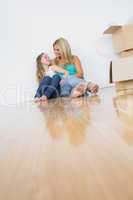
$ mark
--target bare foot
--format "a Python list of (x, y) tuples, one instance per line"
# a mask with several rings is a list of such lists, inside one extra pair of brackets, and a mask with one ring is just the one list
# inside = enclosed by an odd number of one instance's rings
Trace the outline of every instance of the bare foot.
[(71, 97), (74, 98), (80, 97), (86, 92), (87, 86), (85, 83), (82, 83), (80, 84), (74, 88), (72, 92)]
[(47, 96), (43, 95), (42, 94), (41, 100), (43, 101), (47, 101)]
[(76, 91), (76, 90), (72, 92), (71, 96), (72, 98), (76, 98), (82, 96), (82, 93), (78, 91)]
[(34, 99), (35, 104), (36, 103), (37, 103), (41, 101), (41, 98), (37, 97)]
[(99, 90), (99, 86), (97, 84), (93, 83), (88, 83), (87, 87), (87, 91), (92, 92), (90, 93), (96, 94)]

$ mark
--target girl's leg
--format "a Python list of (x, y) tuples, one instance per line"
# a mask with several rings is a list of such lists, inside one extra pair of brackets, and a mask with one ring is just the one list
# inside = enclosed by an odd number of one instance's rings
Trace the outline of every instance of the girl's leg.
[(45, 96), (49, 99), (50, 98), (54, 98), (59, 96), (60, 84), (61, 79), (59, 75), (55, 74), (57, 75), (55, 75), (52, 77), (50, 85), (49, 85), (45, 91)]
[(61, 92), (60, 84), (53, 93), (50, 98), (56, 98), (60, 96), (60, 90)]
[(48, 76), (45, 76), (40, 83), (36, 93), (35, 96), (35, 98), (39, 98), (42, 97), (42, 96), (47, 88), (51, 83), (52, 78)]

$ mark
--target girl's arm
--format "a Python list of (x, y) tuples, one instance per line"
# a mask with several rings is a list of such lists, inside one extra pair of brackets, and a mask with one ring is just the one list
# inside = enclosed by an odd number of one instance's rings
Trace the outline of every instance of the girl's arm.
[(77, 72), (75, 75), (76, 77), (83, 78), (84, 75), (82, 66), (80, 60), (76, 55), (74, 58), (74, 62)]
[(69, 75), (68, 71), (59, 66), (55, 65), (51, 65), (53, 66), (50, 66), (53, 70), (60, 73), (64, 73), (65, 76), (68, 76)]

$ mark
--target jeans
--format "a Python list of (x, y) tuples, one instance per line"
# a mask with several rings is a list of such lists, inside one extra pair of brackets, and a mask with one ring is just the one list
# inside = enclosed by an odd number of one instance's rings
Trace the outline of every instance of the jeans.
[(55, 98), (59, 96), (60, 94), (60, 83), (61, 79), (59, 75), (54, 75), (52, 78), (48, 76), (45, 76), (41, 81), (38, 88), (34, 98), (39, 97), (39, 98), (43, 95), (45, 95), (48, 99), (53, 98)]
[(68, 76), (68, 77), (64, 79), (64, 83), (62, 84), (61, 85), (61, 89), (60, 96), (70, 96), (71, 93), (73, 88), (79, 84), (82, 83), (86, 83), (86, 81), (84, 79), (76, 77), (75, 75), (70, 75), (72, 76)]

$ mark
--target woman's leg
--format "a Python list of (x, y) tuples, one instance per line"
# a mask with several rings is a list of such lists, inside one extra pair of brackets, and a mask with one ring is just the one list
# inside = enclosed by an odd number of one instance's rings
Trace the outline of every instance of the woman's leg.
[(99, 88), (100, 87), (96, 84), (91, 82), (87, 82), (83, 83), (84, 82), (80, 83), (74, 88), (73, 88), (71, 96), (74, 97), (78, 97), (82, 96), (86, 93), (89, 92), (95, 94), (98, 92)]
[(95, 94), (99, 91), (99, 86), (97, 84), (90, 82), (89, 82), (87, 86), (87, 91), (88, 91)]
[(84, 95), (85, 95), (85, 94), (87, 90), (87, 83), (84, 83), (82, 82), (80, 83), (76, 86), (74, 87), (71, 93), (71, 97), (75, 98), (80, 97)]
[(70, 76), (66, 78), (68, 83), (73, 87), (71, 88), (73, 88), (81, 83), (86, 83), (86, 82), (83, 78), (79, 78), (74, 75), (73, 75), (71, 76)]
[(58, 97), (60, 92), (60, 83), (61, 79), (59, 75), (55, 74), (57, 75), (55, 75), (52, 77), (50, 85), (49, 85), (45, 91), (45, 94), (44, 94), (48, 99)]
[[(85, 86), (86, 81), (83, 79), (77, 77), (73, 75), (71, 76), (69, 76), (63, 80), (63, 83), (61, 85), (61, 96), (69, 96), (76, 95), (81, 96), (83, 94), (83, 90)], [(79, 90), (79, 86), (77, 89), (77, 85), (81, 84), (81, 82), (82, 84), (82, 92), (81, 89), (81, 85), (80, 86), (80, 92)], [(74, 92), (73, 94), (73, 90), (74, 88)]]
[(72, 90), (72, 86), (67, 82), (66, 82), (62, 85), (61, 86), (61, 90), (60, 95), (61, 97), (65, 97), (70, 96)]
[(51, 84), (52, 78), (48, 76), (45, 76), (41, 81), (37, 90), (36, 95), (35, 93), (35, 98), (37, 98), (38, 96), (38, 98), (42, 97), (42, 96), (49, 85)]
[(87, 83), (84, 79), (76, 77), (77, 76), (71, 76), (67, 78), (67, 83), (72, 87), (71, 91), (69, 95), (72, 97), (79, 97), (85, 94), (87, 87)]

